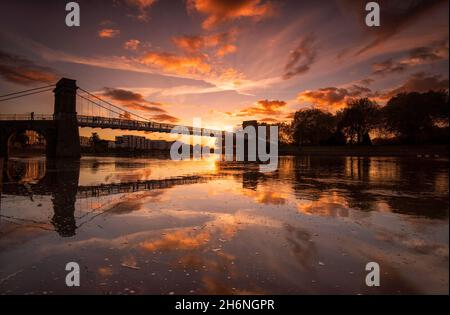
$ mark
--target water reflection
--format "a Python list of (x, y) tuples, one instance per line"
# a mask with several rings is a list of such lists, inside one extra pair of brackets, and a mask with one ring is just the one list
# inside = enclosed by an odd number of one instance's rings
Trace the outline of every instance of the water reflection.
[[(59, 261), (71, 261), (75, 256), (86, 263), (91, 283), (80, 292), (105, 293), (105, 287), (117, 293), (131, 286), (139, 293), (227, 294), (252, 293), (372, 293), (358, 282), (364, 278), (364, 263), (373, 260), (382, 262), (389, 275), (379, 293), (443, 292), (448, 289), (448, 228), (448, 160), (428, 160), (391, 158), (313, 157), (281, 157), (278, 171), (271, 173), (260, 173), (258, 165), (250, 163), (222, 162), (213, 159), (199, 162), (140, 159), (89, 157), (80, 160), (12, 159), (2, 166), (0, 217), (0, 280), (20, 270), (31, 276), (30, 280), (12, 277), (0, 285), (0, 291), (14, 287), (20, 292), (39, 285), (29, 264), (49, 269)], [(412, 281), (404, 275), (409, 272), (424, 276), (419, 280)], [(45, 283), (60, 293), (59, 284)], [(430, 267), (436, 272), (432, 277), (425, 277)]]

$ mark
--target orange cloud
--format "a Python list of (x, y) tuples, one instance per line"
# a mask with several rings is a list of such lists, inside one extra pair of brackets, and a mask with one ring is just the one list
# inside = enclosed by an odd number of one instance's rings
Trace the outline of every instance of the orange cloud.
[(138, 8), (139, 12), (139, 14), (135, 16), (138, 20), (144, 21), (148, 21), (149, 20), (149, 16), (148, 15), (147, 10), (157, 2), (157, 0), (126, 0), (127, 4)]
[(231, 44), (227, 44), (219, 48), (216, 54), (217, 56), (222, 57), (228, 54), (231, 54), (236, 52), (237, 51), (237, 47), (236, 46)]
[(348, 101), (353, 98), (364, 97), (372, 97), (376, 95), (369, 88), (356, 85), (354, 85), (348, 88), (329, 87), (316, 90), (309, 90), (299, 93), (297, 97), (298, 101), (303, 102), (308, 102), (320, 108), (321, 107), (330, 110), (334, 111), (339, 109), (345, 107)]
[[(263, 116), (277, 116), (283, 114), (283, 109), (286, 107), (287, 103), (283, 101), (277, 100), (260, 100), (253, 106), (239, 110), (238, 112), (225, 112), (226, 115), (237, 117), (242, 117)], [(268, 122), (276, 122), (275, 118), (268, 117), (264, 117), (261, 121)]]
[(168, 53), (164, 53), (152, 52), (145, 55), (141, 60), (143, 64), (151, 66), (155, 66), (163, 70), (171, 73), (184, 75), (189, 74), (198, 74), (203, 75), (207, 74), (211, 72), (211, 66), (205, 62), (205, 58), (202, 56), (179, 56), (174, 54)]
[(235, 0), (231, 1), (227, 0), (188, 0), (187, 4), (190, 11), (196, 11), (207, 16), (201, 25), (205, 29), (211, 29), (224, 22), (230, 21), (245, 17), (250, 17), (257, 20), (267, 17), (273, 14), (273, 7), (271, 3), (260, 0)]
[(139, 40), (135, 39), (130, 39), (124, 43), (124, 48), (127, 50), (131, 50), (135, 51), (138, 50), (139, 47), (141, 43)]
[(192, 250), (197, 249), (205, 245), (207, 241), (210, 237), (210, 233), (205, 231), (195, 235), (190, 234), (184, 231), (176, 231), (165, 235), (163, 239), (153, 241), (149, 241), (141, 243), (141, 247), (148, 251), (165, 250), (165, 251), (172, 250)]
[(153, 115), (152, 118), (153, 120), (161, 122), (174, 123), (176, 123), (180, 121), (180, 119), (176, 117), (166, 114), (156, 114), (158, 115)]
[(55, 83), (57, 80), (57, 76), (54, 71), (49, 68), (43, 67), (36, 64), (28, 60), (21, 57), (9, 54), (0, 50), (0, 76), (6, 80), (17, 84), (26, 85), (30, 85), (34, 84), (38, 82), (45, 83)]
[(116, 29), (107, 28), (99, 30), (98, 35), (101, 39), (102, 38), (108, 39), (116, 37), (119, 35), (120, 35), (120, 30)]
[(172, 38), (172, 40), (177, 47), (189, 53), (199, 53), (203, 49), (213, 48), (217, 48), (216, 55), (222, 57), (228, 54), (233, 53), (237, 51), (237, 47), (233, 43), (236, 39), (237, 31), (238, 30), (234, 29), (230, 31), (204, 36), (189, 36), (185, 35)]

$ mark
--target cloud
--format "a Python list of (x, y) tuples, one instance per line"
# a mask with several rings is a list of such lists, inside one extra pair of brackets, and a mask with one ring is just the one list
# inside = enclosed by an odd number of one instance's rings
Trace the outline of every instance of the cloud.
[(448, 54), (449, 50), (448, 45), (448, 40), (443, 40), (432, 43), (428, 46), (423, 46), (415, 48), (409, 51), (406, 56), (397, 60), (392, 59), (388, 59), (382, 62), (372, 64), (372, 75), (377, 75), (384, 76), (388, 74), (399, 73), (403, 72), (408, 69), (419, 65), (428, 64), (442, 60), (448, 59)]
[(128, 109), (132, 109), (141, 111), (146, 112), (155, 113), (167, 113), (164, 109), (160, 108), (163, 104), (157, 102), (147, 101), (142, 94), (136, 93), (128, 90), (111, 88), (105, 88), (100, 95), (106, 97), (109, 99)]
[[(54, 62), (58, 61), (86, 65), (94, 67), (131, 72), (150, 74), (201, 81), (209, 85), (194, 88), (184, 89), (187, 94), (198, 94), (211, 93), (223, 91), (234, 91), (239, 94), (244, 95), (253, 95), (248, 92), (260, 89), (264, 89), (281, 81), (280, 76), (272, 77), (267, 77), (257, 80), (251, 80), (246, 78), (244, 74), (231, 67), (227, 67), (222, 64), (209, 64), (207, 56), (203, 55), (197, 56), (179, 56), (175, 54), (160, 52), (151, 52), (138, 57), (134, 57), (118, 55), (80, 56), (58, 50), (55, 50), (33, 40), (26, 38), (21, 38), (20, 43), (25, 44), (27, 48), (38, 54), (42, 58)], [(172, 90), (174, 96), (182, 94)], [(170, 63), (171, 60), (175, 61), (175, 65)], [(182, 71), (177, 71), (180, 66)], [(201, 67), (196, 67), (198, 63)], [(178, 68), (177, 63), (181, 64)]]
[[(282, 115), (283, 111), (286, 107), (287, 103), (285, 101), (275, 100), (260, 100), (252, 106), (242, 109), (236, 112), (226, 112), (225, 114), (229, 116), (238, 117), (244, 117), (265, 116), (275, 116)], [(264, 117), (265, 120), (269, 119), (268, 117)]]
[(149, 20), (148, 9), (154, 5), (157, 1), (158, 0), (126, 0), (126, 3), (131, 6), (135, 7), (139, 10), (137, 15), (130, 15), (141, 21), (147, 21)]
[(35, 84), (40, 82), (43, 83), (54, 83), (57, 81), (58, 77), (52, 69), (40, 66), (22, 57), (10, 54), (0, 50), (0, 76), (4, 79), (10, 82), (26, 86)]
[(233, 53), (237, 51), (237, 47), (233, 43), (236, 39), (237, 33), (237, 29), (232, 29), (232, 30), (215, 34), (200, 36), (196, 35), (192, 36), (185, 35), (181, 36), (173, 37), (172, 40), (177, 47), (188, 53), (198, 54), (204, 49), (217, 48), (216, 55), (220, 57)]
[(413, 24), (422, 17), (429, 13), (428, 12), (442, 4), (447, 3), (447, 0), (382, 0), (376, 1), (380, 4), (381, 27), (368, 28), (364, 23), (366, 14), (365, 7), (367, 1), (363, 0), (342, 0), (347, 6), (352, 8), (356, 12), (361, 23), (362, 28), (374, 37), (371, 41), (359, 50), (356, 54), (360, 54), (384, 42), (406, 28)]
[(98, 35), (100, 38), (109, 39), (117, 37), (119, 34), (120, 36), (120, 30), (117, 29), (105, 28), (98, 31)]
[(176, 123), (180, 121), (180, 119), (176, 117), (166, 114), (158, 114), (152, 116), (152, 119), (158, 122)]
[(315, 90), (309, 90), (299, 93), (296, 99), (301, 102), (308, 102), (320, 108), (323, 108), (334, 111), (346, 106), (347, 103), (350, 99), (364, 97), (373, 97), (377, 95), (374, 93), (369, 88), (357, 85), (353, 85), (349, 87), (331, 87), (323, 88)]
[(382, 62), (372, 64), (372, 70), (373, 70), (372, 74), (377, 75), (383, 75), (402, 72), (406, 69), (406, 65), (400, 62), (395, 62), (391, 59), (389, 59)]
[(255, 19), (256, 21), (272, 15), (273, 13), (273, 5), (269, 2), (267, 2), (260, 0), (187, 0), (187, 6), (189, 11), (196, 11), (207, 16), (201, 25), (205, 29), (211, 29), (222, 23), (231, 21), (246, 17)]
[(168, 72), (183, 75), (190, 74), (203, 75), (211, 73), (211, 65), (206, 62), (204, 57), (199, 55), (193, 56), (181, 56), (170, 53), (151, 52), (142, 57), (140, 61), (144, 64), (150, 66), (154, 66), (158, 68)]
[(380, 98), (388, 99), (400, 93), (415, 92), (427, 92), (431, 90), (448, 90), (449, 86), (449, 79), (444, 77), (440, 75), (433, 75), (427, 74), (423, 72), (419, 72), (412, 75), (400, 86), (391, 90), (383, 92)]
[(311, 65), (315, 62), (317, 54), (316, 39), (313, 35), (309, 35), (302, 39), (300, 43), (294, 50), (290, 52), (287, 64), (285, 66), (285, 71), (282, 79), (289, 79), (297, 75), (305, 73), (310, 69)]
[(134, 51), (138, 50), (141, 43), (139, 40), (135, 39), (130, 39), (124, 43), (124, 47), (126, 50), (130, 50)]
[(403, 60), (403, 63), (411, 65), (415, 65), (433, 62), (445, 59), (448, 59), (449, 49), (449, 44), (448, 40), (443, 40), (431, 44), (430, 46), (426, 46), (418, 47), (410, 51), (409, 58)]
[(264, 119), (260, 119), (259, 121), (265, 123), (273, 124), (274, 123), (278, 123), (278, 120), (274, 118), (262, 118)]

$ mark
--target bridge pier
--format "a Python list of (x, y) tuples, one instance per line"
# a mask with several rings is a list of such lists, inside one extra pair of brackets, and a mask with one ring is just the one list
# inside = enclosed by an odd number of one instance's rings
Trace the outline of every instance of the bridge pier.
[(50, 145), (55, 149), (49, 148), (48, 155), (60, 158), (81, 158), (81, 150), (77, 117), (76, 106), (76, 94), (77, 88), (75, 80), (63, 78), (56, 84), (56, 87), (53, 92), (55, 96), (54, 113), (54, 117), (56, 125), (56, 142)]

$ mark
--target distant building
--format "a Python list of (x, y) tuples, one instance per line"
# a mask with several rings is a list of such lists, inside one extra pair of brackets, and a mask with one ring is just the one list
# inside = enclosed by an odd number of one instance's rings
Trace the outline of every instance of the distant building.
[(130, 149), (148, 151), (155, 151), (160, 150), (165, 151), (169, 150), (174, 142), (170, 142), (162, 140), (155, 140), (147, 139), (141, 136), (127, 135), (123, 135), (121, 136), (117, 136), (115, 142), (115, 148)]
[(108, 145), (108, 149), (115, 149), (116, 147), (116, 142), (114, 141), (108, 140), (107, 143)]
[(92, 142), (91, 141), (90, 137), (81, 136), (79, 137), (80, 139), (80, 146), (83, 147), (91, 147)]

